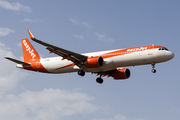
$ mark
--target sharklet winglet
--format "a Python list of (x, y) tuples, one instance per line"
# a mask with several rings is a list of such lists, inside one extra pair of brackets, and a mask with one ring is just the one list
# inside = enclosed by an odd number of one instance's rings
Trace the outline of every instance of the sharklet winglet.
[(34, 39), (34, 37), (30, 30), (28, 28), (28, 32), (31, 39)]

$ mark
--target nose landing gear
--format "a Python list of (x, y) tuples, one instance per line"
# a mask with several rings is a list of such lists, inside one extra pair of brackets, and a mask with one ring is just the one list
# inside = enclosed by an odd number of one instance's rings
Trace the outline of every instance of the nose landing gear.
[(155, 63), (150, 64), (152, 65), (152, 71), (151, 69), (152, 73), (156, 73), (156, 70), (154, 69), (155, 67)]
[(153, 71), (151, 72), (156, 73), (156, 70), (154, 69), (151, 70)]

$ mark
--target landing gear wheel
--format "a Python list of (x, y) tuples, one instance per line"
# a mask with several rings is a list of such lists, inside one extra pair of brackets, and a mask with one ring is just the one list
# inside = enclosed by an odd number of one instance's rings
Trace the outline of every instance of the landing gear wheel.
[(150, 64), (152, 65), (152, 73), (156, 73), (156, 70), (154, 69), (155, 67), (155, 63)]
[(151, 70), (153, 71), (151, 72), (156, 73), (156, 70), (154, 69)]
[(100, 84), (104, 83), (103, 82), (103, 79), (99, 77), (99, 78), (96, 79), (96, 82)]
[(85, 75), (85, 72), (83, 70), (79, 70), (78, 73), (78, 75), (83, 76)]

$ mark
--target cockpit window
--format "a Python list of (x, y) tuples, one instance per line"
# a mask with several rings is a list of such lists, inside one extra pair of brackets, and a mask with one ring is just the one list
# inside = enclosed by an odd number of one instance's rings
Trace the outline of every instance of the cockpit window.
[(165, 50), (169, 51), (166, 47)]
[(169, 51), (167, 48), (159, 48), (159, 50), (164, 50)]

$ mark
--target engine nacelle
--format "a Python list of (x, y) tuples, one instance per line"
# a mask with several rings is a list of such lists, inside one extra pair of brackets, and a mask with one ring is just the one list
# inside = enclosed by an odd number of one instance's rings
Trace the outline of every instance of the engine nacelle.
[(102, 66), (104, 62), (103, 58), (100, 56), (96, 56), (98, 57), (92, 57), (87, 59), (85, 63), (86, 63), (86, 67), (89, 68), (97, 68)]
[(130, 70), (126, 68), (119, 68), (121, 69), (114, 70), (112, 75), (115, 80), (124, 79), (126, 79), (130, 77)]

